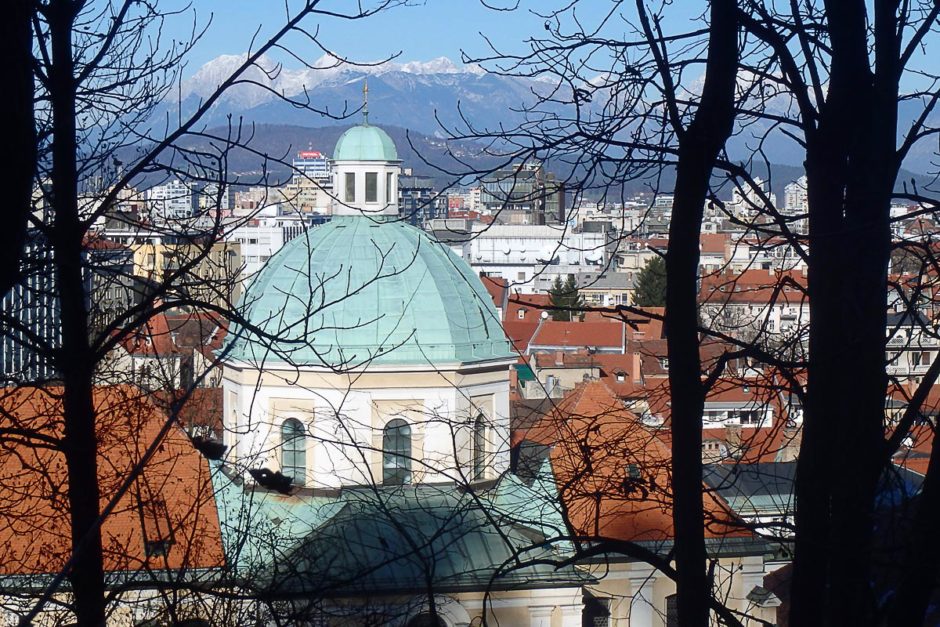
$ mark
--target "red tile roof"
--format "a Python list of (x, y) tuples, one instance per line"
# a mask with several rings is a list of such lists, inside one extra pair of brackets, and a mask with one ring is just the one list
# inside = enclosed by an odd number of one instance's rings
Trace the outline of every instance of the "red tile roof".
[[(538, 322), (541, 317), (542, 312), (552, 305), (549, 294), (510, 294), (507, 305), (504, 311), (504, 318), (505, 322), (516, 321)], [(520, 310), (525, 310), (524, 318), (519, 318), (519, 314)]]
[(552, 347), (556, 346), (576, 348), (598, 347), (622, 349), (624, 340), (624, 330), (622, 324), (612, 324), (605, 322), (570, 322), (546, 320), (530, 342), (530, 346), (541, 346)]
[(713, 304), (734, 303), (755, 303), (764, 304), (773, 301), (782, 304), (796, 305), (809, 301), (806, 293), (807, 279), (801, 272), (793, 271), (782, 272), (771, 270), (748, 270), (739, 274), (727, 273), (707, 275), (702, 278), (699, 298), (700, 302)]
[[(664, 541), (673, 538), (671, 479), (671, 452), (660, 436), (661, 431), (647, 427), (617, 399), (612, 390), (602, 382), (591, 382), (579, 386), (558, 404), (557, 409), (526, 433), (525, 439), (552, 447), (551, 459), (560, 495), (575, 532), (580, 535), (630, 541)], [(705, 537), (747, 536), (751, 534), (737, 527), (727, 505), (714, 494), (705, 493)]]
[(507, 320), (503, 325), (503, 329), (506, 336), (515, 351), (521, 354), (526, 352), (530, 341), (538, 326), (538, 322)]
[(493, 277), (481, 274), (480, 279), (493, 300), (495, 307), (502, 309), (505, 305), (508, 295), (508, 281), (500, 277)]
[[(224, 565), (218, 518), (207, 463), (180, 430), (173, 428), (102, 528), (106, 568), (110, 571), (135, 571), (145, 569), (207, 568)], [(51, 573), (59, 570), (71, 554), (65, 462), (61, 453), (48, 447), (29, 446), (23, 439), (7, 439), (0, 451), (0, 549), (0, 575)], [(127, 385), (96, 389), (94, 394), (99, 442), (98, 473), (103, 505), (110, 498), (153, 440), (166, 419), (138, 390)], [(36, 431), (48, 437), (60, 437), (62, 426), (61, 388), (21, 389), (0, 392), (0, 421)], [(166, 556), (147, 556), (145, 541), (169, 540)]]
[(730, 242), (730, 234), (726, 233), (702, 233), (700, 236), (700, 249), (702, 254), (715, 255), (724, 255)]
[(202, 427), (213, 433), (220, 433), (222, 426), (223, 404), (222, 388), (194, 388), (187, 394), (185, 389), (171, 392), (161, 390), (154, 393), (151, 399), (159, 409), (168, 415), (172, 409), (171, 403), (185, 399), (182, 404), (177, 410), (177, 422), (183, 429), (190, 429), (194, 427)]

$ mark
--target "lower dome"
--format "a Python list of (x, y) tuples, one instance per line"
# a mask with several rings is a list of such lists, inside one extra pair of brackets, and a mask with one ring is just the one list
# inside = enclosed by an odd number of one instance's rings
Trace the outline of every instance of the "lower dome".
[(246, 291), (238, 310), (246, 324), (232, 326), (227, 358), (260, 366), (270, 362), (344, 370), (364, 368), (370, 364), (404, 364), (426, 366), (511, 359), (515, 356), (505, 338), (494, 306), (482, 283), (466, 263), (445, 246), (433, 241), (422, 231), (395, 218), (336, 217), (328, 223), (312, 229), (288, 242), (262, 269)]

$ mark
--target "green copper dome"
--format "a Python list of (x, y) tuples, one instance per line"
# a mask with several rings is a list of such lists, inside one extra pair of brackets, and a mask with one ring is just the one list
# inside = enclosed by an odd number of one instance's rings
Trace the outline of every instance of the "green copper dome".
[(351, 128), (344, 132), (337, 142), (335, 147), (333, 159), (339, 161), (398, 161), (398, 155), (394, 143), (387, 133), (381, 129), (367, 124), (363, 124)]
[(228, 357), (258, 366), (273, 362), (343, 370), (362, 368), (371, 364), (432, 366), (513, 358), (493, 304), (482, 283), (466, 263), (445, 246), (433, 241), (422, 231), (396, 219), (377, 219), (340, 216), (291, 240), (264, 266), (245, 293), (239, 310), (250, 325), (233, 325)]

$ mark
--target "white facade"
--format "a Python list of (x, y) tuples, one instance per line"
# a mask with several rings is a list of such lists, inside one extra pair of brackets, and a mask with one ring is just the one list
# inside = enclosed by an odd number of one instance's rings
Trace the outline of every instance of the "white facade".
[(256, 219), (245, 222), (239, 222), (238, 226), (226, 232), (225, 239), (231, 242), (239, 242), (242, 254), (243, 268), (240, 278), (244, 279), (253, 275), (263, 267), (265, 263), (293, 237), (303, 232), (306, 227), (305, 223), (301, 217), (294, 215), (287, 216), (265, 215), (263, 213), (276, 213), (273, 211), (265, 211)]
[(399, 215), (398, 200), (398, 177), (401, 172), (401, 161), (355, 161), (337, 160), (332, 162), (333, 168), (333, 184), (334, 196), (332, 214), (338, 216), (395, 216)]
[(165, 184), (150, 188), (146, 193), (149, 210), (154, 219), (176, 220), (190, 217), (193, 213), (193, 194), (189, 187), (177, 179), (173, 179)]
[(607, 234), (602, 232), (574, 232), (570, 230), (546, 225), (489, 225), (475, 224), (471, 236), (465, 258), (476, 271), (482, 271), (491, 276), (504, 278), (523, 294), (547, 290), (555, 276), (565, 276), (607, 267), (610, 257), (607, 247)]
[(765, 341), (779, 342), (807, 336), (809, 327), (810, 310), (808, 301), (801, 301), (798, 297), (771, 303), (757, 301), (741, 302), (721, 302), (721, 297), (716, 294), (713, 299), (701, 305), (700, 310), (704, 325), (711, 329), (749, 340), (759, 336)]
[[(360, 375), (340, 375), (329, 372), (265, 369), (263, 373), (244, 364), (226, 364), (223, 376), (225, 444), (230, 447), (230, 460), (252, 467), (282, 468), (282, 430), (287, 420), (298, 420), (304, 428), (306, 474), (302, 485), (318, 489), (383, 484), (383, 433), (390, 420), (405, 420), (411, 428), (411, 483), (438, 483), (493, 479), (509, 468), (509, 390), (507, 365), (503, 364), (486, 372), (463, 375), (458, 371), (411, 371), (373, 366)], [(473, 421), (482, 414), (485, 422), (485, 469), (481, 477), (473, 475)]]
[(806, 213), (808, 209), (807, 184), (808, 185), (807, 177), (805, 175), (784, 187), (785, 194), (784, 207), (784, 211), (789, 214)]

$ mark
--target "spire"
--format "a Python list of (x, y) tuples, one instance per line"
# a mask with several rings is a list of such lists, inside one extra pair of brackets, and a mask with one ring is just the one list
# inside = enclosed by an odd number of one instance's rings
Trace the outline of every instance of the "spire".
[(369, 125), (368, 116), (368, 79), (365, 77), (363, 87), (363, 125), (367, 126)]

